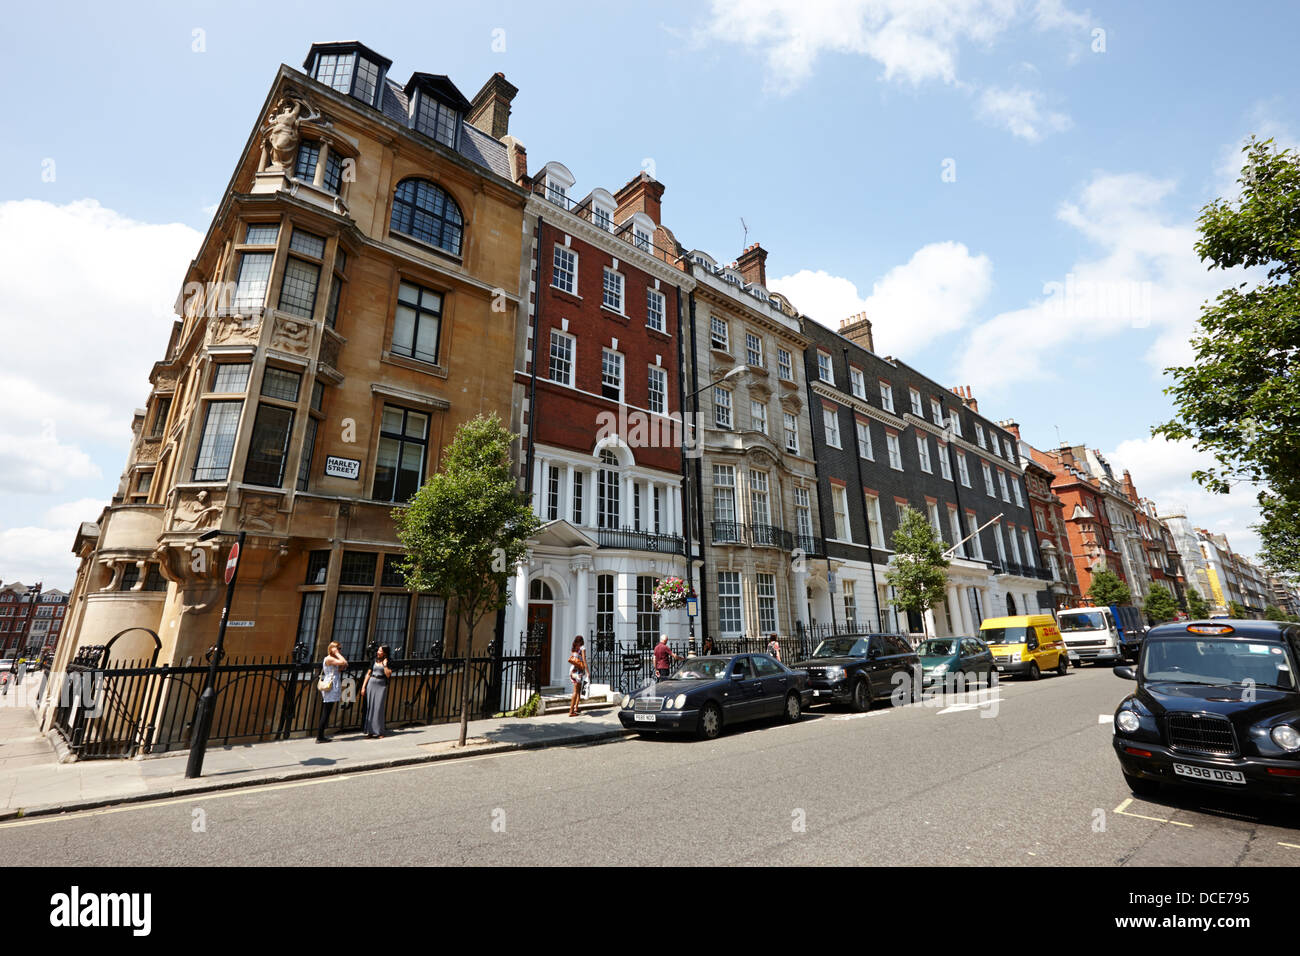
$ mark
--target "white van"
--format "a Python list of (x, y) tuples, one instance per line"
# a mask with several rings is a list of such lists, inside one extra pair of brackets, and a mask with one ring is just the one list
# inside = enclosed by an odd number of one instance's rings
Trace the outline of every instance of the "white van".
[(1057, 611), (1058, 628), (1066, 645), (1071, 663), (1077, 665), (1087, 661), (1117, 662), (1124, 660), (1123, 639), (1109, 607), (1080, 607)]

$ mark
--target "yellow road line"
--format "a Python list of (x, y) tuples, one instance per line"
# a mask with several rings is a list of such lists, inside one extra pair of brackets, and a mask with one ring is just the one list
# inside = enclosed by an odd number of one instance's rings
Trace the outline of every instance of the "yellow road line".
[(1133, 798), (1130, 797), (1121, 802), (1112, 812), (1122, 815), (1157, 822), (1165, 823), (1188, 828), (1194, 828), (1194, 825), (1177, 821), (1134, 813), (1127, 812), (1126, 808), (1133, 803)]

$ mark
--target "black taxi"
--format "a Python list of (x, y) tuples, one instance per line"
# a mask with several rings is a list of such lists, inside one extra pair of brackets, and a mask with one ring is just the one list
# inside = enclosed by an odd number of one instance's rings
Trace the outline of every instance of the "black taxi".
[(1136, 666), (1115, 666), (1115, 675), (1138, 682), (1135, 691), (1121, 702), (1113, 719), (1113, 743), (1125, 779), (1134, 794), (1150, 794), (1166, 783), (1287, 798), (1300, 798), (1300, 690), (1297, 686), (1297, 663), (1300, 659), (1300, 628), (1294, 624), (1251, 620), (1216, 619), (1161, 625), (1147, 634)]

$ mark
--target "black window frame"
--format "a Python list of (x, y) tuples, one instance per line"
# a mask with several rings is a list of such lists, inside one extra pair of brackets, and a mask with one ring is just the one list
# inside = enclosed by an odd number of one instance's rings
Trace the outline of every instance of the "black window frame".
[[(465, 222), (463, 212), (451, 193), (431, 180), (418, 177), (408, 177), (400, 182), (394, 190), (389, 227), (391, 232), (424, 244), (459, 259), (463, 248)], [(417, 214), (431, 218), (438, 228), (417, 231)], [(431, 203), (425, 206), (423, 197), (430, 192), (434, 200), (441, 196), (441, 212)], [(449, 236), (454, 237), (454, 243), (449, 244), (445, 241)], [(448, 210), (455, 214), (449, 216)]]

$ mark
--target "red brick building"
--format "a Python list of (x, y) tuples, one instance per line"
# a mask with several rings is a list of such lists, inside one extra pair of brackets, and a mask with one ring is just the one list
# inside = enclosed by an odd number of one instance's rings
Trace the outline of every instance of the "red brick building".
[(1019, 441), (1021, 460), (1025, 462), (1025, 481), (1035, 533), (1045, 566), (1051, 574), (1050, 588), (1054, 609), (1078, 606), (1082, 598), (1067, 526), (1063, 500), (1051, 489), (1056, 475), (1034, 456), (1040, 454), (1020, 438), (1019, 425), (1013, 422), (1002, 423)]
[(663, 632), (684, 638), (684, 614), (658, 614), (650, 597), (660, 578), (687, 575), (682, 486), (683, 464), (680, 411), (683, 292), (694, 283), (674, 262), (675, 243), (660, 222), (663, 185), (642, 172), (614, 194), (597, 187), (581, 198), (573, 191), (576, 179), (563, 164), (551, 162), (524, 182), (532, 189), (525, 222), (532, 230), (530, 300), (515, 370), (516, 407), (521, 408), (521, 457), (534, 510), (544, 523), (524, 565), (517, 569), (514, 596), (506, 624), (507, 641), (533, 642), (544, 656), (542, 683), (561, 681), (575, 634), (604, 643), (613, 639), (648, 646)]
[[(42, 590), (40, 585), (28, 586), (16, 581), (0, 587), (0, 657), (37, 656), (46, 645), (54, 646), (62, 629), (67, 607), (67, 593), (56, 589)], [(39, 590), (39, 600), (33, 600)]]
[(1086, 604), (1086, 597), (1096, 571), (1110, 570), (1127, 583), (1122, 560), (1108, 516), (1102, 489), (1086, 470), (1086, 462), (1080, 462), (1071, 446), (1064, 446), (1052, 452), (1044, 452), (1031, 448), (1032, 459), (1054, 476), (1049, 490), (1061, 501), (1061, 509), (1077, 581), (1078, 593)]

